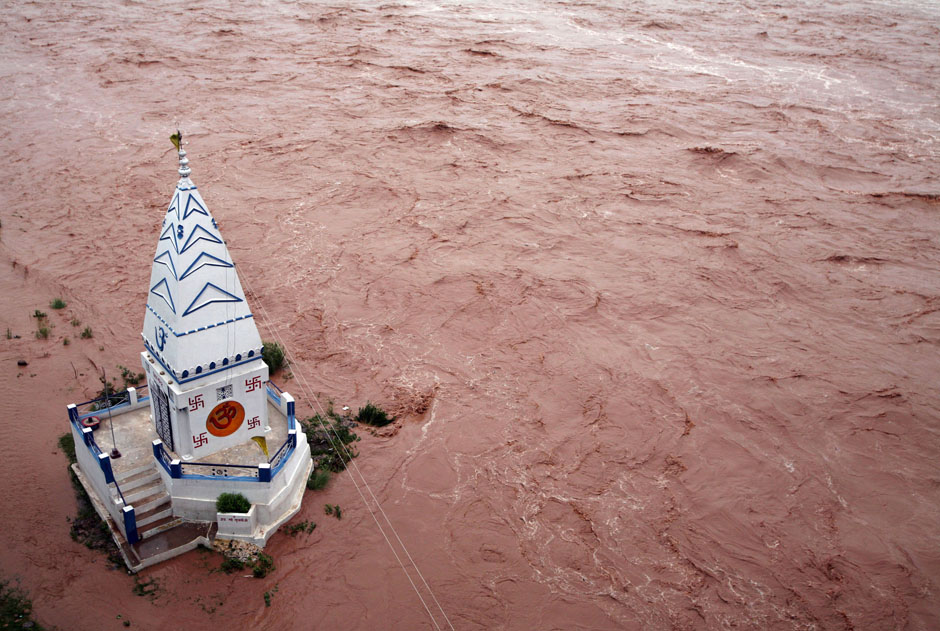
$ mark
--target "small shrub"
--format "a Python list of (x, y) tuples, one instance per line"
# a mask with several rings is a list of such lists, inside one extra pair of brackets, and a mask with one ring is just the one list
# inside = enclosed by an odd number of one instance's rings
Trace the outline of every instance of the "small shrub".
[(220, 567), (225, 573), (230, 574), (245, 569), (245, 562), (235, 557), (225, 557)]
[(33, 314), (33, 317), (37, 318), (39, 320), (43, 320), (47, 318), (47, 314), (38, 309), (36, 309)]
[(216, 506), (219, 513), (247, 513), (251, 508), (251, 504), (245, 496), (239, 493), (222, 493), (217, 499)]
[(53, 309), (58, 310), (66, 307), (66, 302), (60, 298), (56, 298), (51, 301), (50, 306)]
[(27, 594), (17, 586), (12, 586), (6, 581), (0, 581), (0, 629), (8, 629), (12, 630), (29, 629), (36, 631), (42, 631), (43, 627), (32, 620), (32, 603)]
[(367, 404), (359, 409), (355, 420), (360, 423), (379, 427), (387, 425), (395, 420), (394, 416), (390, 419), (384, 410), (368, 401)]
[(50, 332), (50, 328), (45, 326), (38, 328), (35, 335), (39, 339), (48, 339)]
[(70, 322), (73, 327), (81, 326), (80, 325), (81, 323), (79, 319), (75, 318), (72, 318)]
[(308, 478), (306, 485), (307, 489), (312, 490), (321, 490), (326, 487), (331, 478), (331, 474), (329, 470), (324, 468), (315, 468)]
[(136, 373), (129, 369), (121, 365), (116, 366), (121, 372), (121, 376), (126, 387), (129, 385), (135, 386), (139, 384), (139, 382), (145, 378), (145, 373)]
[(258, 554), (258, 556), (253, 565), (252, 570), (253, 576), (256, 578), (263, 578), (275, 569), (273, 558), (262, 552)]
[(342, 417), (336, 413), (331, 405), (327, 410), (325, 418), (318, 414), (301, 422), (317, 469), (324, 469), (334, 472), (339, 472), (345, 469), (349, 460), (359, 455), (351, 445), (360, 438), (350, 430), (351, 420), (347, 417)]
[(306, 520), (286, 527), (286, 532), (293, 537), (302, 532), (309, 534), (316, 528), (316, 523)]
[(70, 343), (70, 341), (68, 337), (65, 337), (63, 340), (63, 344), (64, 346), (68, 346)]
[(271, 593), (267, 591), (263, 594), (264, 601), (266, 607), (270, 607), (271, 603)]
[(14, 337), (10, 328), (7, 328), (6, 331), (6, 339), (11, 339)]
[(276, 342), (263, 342), (262, 360), (267, 364), (271, 373), (275, 372), (284, 366), (285, 360), (285, 352), (283, 346)]
[(89, 339), (93, 337), (93, 333), (91, 328), (90, 326), (86, 326), (84, 330), (81, 332), (80, 337), (83, 339)]
[(325, 504), (324, 510), (327, 515), (332, 515), (338, 519), (342, 519), (342, 511), (340, 506), (338, 505)]

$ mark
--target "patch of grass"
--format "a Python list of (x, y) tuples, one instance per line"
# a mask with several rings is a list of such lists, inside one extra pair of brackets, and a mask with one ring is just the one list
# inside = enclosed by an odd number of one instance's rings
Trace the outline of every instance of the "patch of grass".
[(216, 503), (217, 511), (221, 513), (248, 513), (251, 508), (251, 504), (245, 496), (239, 493), (223, 493), (218, 496)]
[(270, 607), (271, 601), (274, 594), (278, 592), (278, 584), (275, 584), (275, 586), (272, 590), (264, 592), (263, 596), (265, 603), (266, 607)]
[(275, 372), (284, 366), (285, 362), (285, 352), (283, 346), (276, 342), (263, 342), (262, 359), (268, 366), (271, 373)]
[(306, 487), (310, 490), (321, 490), (326, 487), (331, 478), (331, 474), (330, 470), (323, 468), (314, 468), (307, 480)]
[(38, 309), (36, 309), (33, 314), (32, 317), (34, 317), (41, 321), (46, 319), (47, 318), (47, 314)]
[(81, 323), (79, 319), (73, 317), (70, 322), (70, 324), (74, 327), (80, 326)]
[(43, 627), (32, 619), (32, 603), (27, 594), (18, 586), (11, 585), (6, 581), (0, 581), (0, 629), (14, 631), (26, 630), (35, 631), (42, 631)]
[(338, 520), (342, 518), (342, 511), (340, 506), (338, 505), (325, 504), (324, 509), (325, 514), (334, 516)]
[(394, 417), (389, 418), (386, 412), (381, 408), (369, 402), (363, 407), (359, 408), (355, 420), (360, 423), (379, 427), (387, 425), (396, 420)]
[(56, 298), (51, 301), (50, 306), (53, 309), (58, 310), (66, 307), (66, 302), (60, 298)]
[(121, 376), (124, 382), (125, 387), (138, 385), (145, 377), (145, 373), (137, 373), (121, 365), (116, 366), (121, 372)]
[(221, 564), (220, 569), (226, 573), (231, 574), (243, 570), (245, 567), (245, 562), (238, 558), (226, 556)]
[(359, 455), (350, 444), (361, 439), (350, 429), (354, 422), (348, 417), (343, 417), (336, 413), (331, 404), (326, 412), (326, 416), (316, 415), (307, 419), (302, 423), (316, 468), (320, 468), (335, 472), (343, 471), (346, 467), (349, 460)]
[(6, 339), (11, 339), (14, 337), (10, 328), (7, 328), (6, 331)]
[(276, 569), (272, 557), (262, 552), (260, 552), (253, 564), (252, 569), (253, 576), (256, 578), (263, 578)]
[(66, 456), (70, 465), (77, 462), (74, 439), (71, 431), (60, 436), (58, 440), (58, 446)]
[(316, 528), (316, 523), (306, 520), (289, 526), (285, 526), (286, 532), (293, 537), (302, 532), (309, 534)]
[(37, 330), (35, 334), (38, 339), (47, 339), (51, 331), (50, 327), (42, 326)]
[(64, 337), (66, 338), (63, 338), (63, 346), (68, 346), (70, 343), (70, 341), (68, 337)]
[(89, 339), (93, 337), (93, 333), (91, 327), (87, 325), (81, 333), (80, 336), (83, 339)]

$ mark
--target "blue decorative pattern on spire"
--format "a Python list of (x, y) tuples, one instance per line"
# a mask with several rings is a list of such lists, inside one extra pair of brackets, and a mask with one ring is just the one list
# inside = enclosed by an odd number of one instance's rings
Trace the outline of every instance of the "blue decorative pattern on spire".
[(179, 196), (179, 192), (176, 192), (167, 210), (167, 214), (174, 211), (178, 210)]
[(242, 302), (241, 298), (222, 289), (212, 283), (207, 283), (199, 293), (183, 314), (184, 317), (212, 303), (220, 303), (231, 302), (233, 303)]
[(183, 246), (179, 251), (179, 253), (184, 253), (197, 242), (201, 240), (206, 240), (214, 243), (221, 244), (223, 241), (214, 235), (205, 228), (197, 224), (193, 229)]
[(172, 257), (168, 249), (157, 256), (154, 260), (155, 263), (161, 264), (167, 267), (171, 270), (174, 279), (178, 279), (178, 277)]
[(210, 266), (230, 268), (235, 266), (233, 264), (210, 254), (206, 252), (202, 252), (197, 257), (178, 279), (183, 280), (203, 267)]
[(194, 213), (198, 213), (209, 217), (209, 214), (205, 208), (193, 194), (189, 194), (184, 210), (182, 219), (186, 219), (190, 215)]
[(166, 278), (159, 281), (150, 291), (155, 295), (163, 299), (175, 315), (175, 307)]

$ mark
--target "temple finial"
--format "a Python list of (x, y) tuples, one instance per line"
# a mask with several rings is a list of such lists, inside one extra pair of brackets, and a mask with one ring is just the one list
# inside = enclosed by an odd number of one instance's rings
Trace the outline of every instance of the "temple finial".
[(178, 129), (176, 133), (169, 138), (178, 151), (179, 161), (180, 166), (178, 172), (180, 176), (179, 188), (195, 188), (189, 178), (191, 171), (189, 165), (189, 161), (186, 155), (186, 151), (183, 149), (182, 134)]

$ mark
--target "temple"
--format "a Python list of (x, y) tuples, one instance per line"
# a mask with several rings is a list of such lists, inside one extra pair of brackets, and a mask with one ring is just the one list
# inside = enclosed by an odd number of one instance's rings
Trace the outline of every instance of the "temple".
[[(270, 381), (262, 355), (263, 345), (233, 261), (215, 220), (193, 182), (186, 152), (179, 143), (180, 178), (162, 222), (152, 268), (143, 323), (141, 360), (147, 385), (67, 407), (78, 461), (72, 466), (100, 515), (108, 524), (130, 570), (136, 571), (218, 538), (245, 540), (263, 547), (273, 532), (299, 510), (312, 463), (308, 445), (296, 423), (293, 398)], [(217, 513), (216, 500), (221, 493), (241, 493), (252, 503), (249, 513)]]

